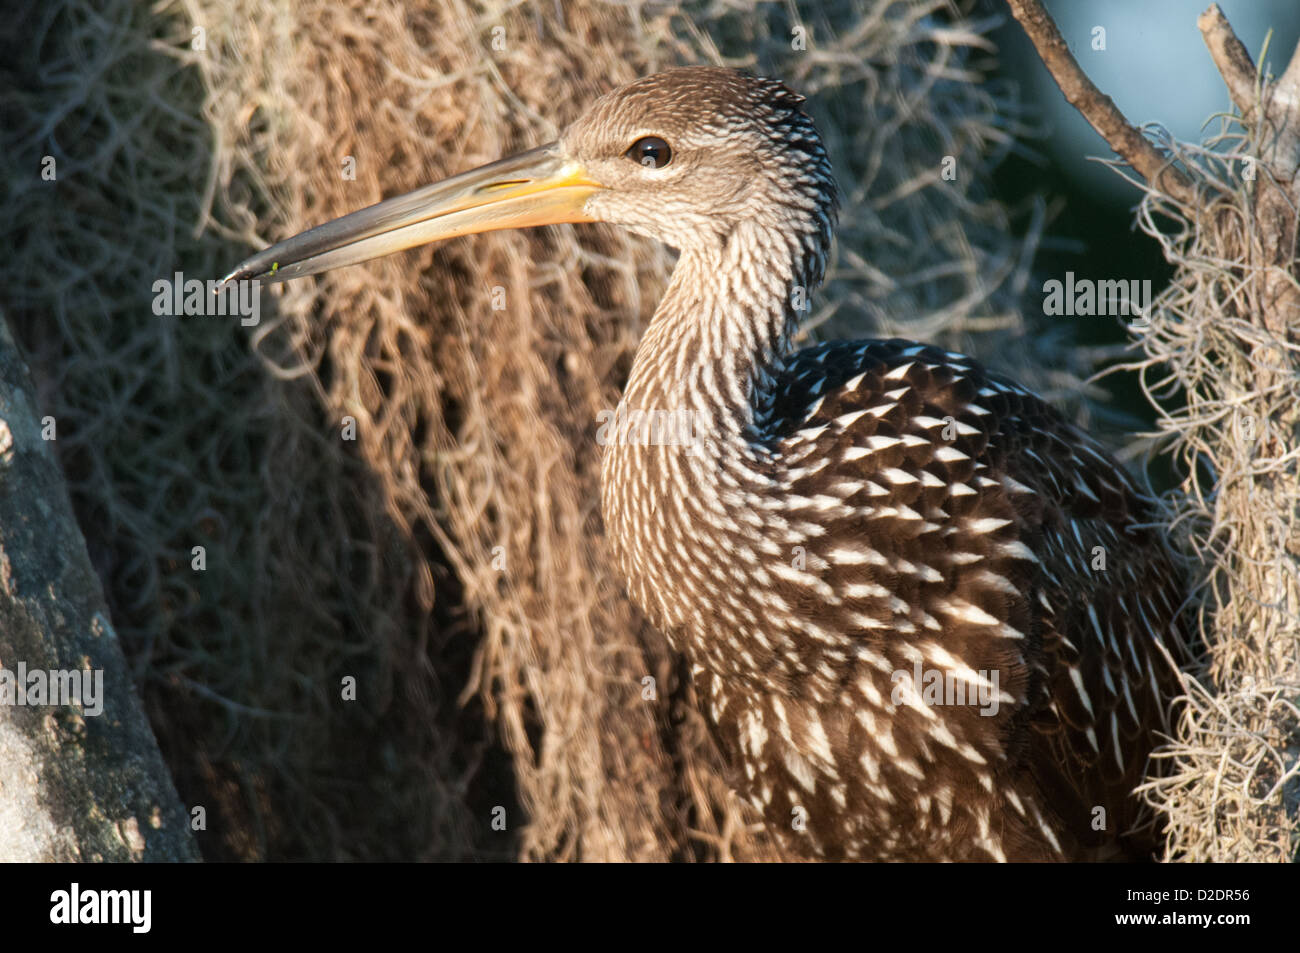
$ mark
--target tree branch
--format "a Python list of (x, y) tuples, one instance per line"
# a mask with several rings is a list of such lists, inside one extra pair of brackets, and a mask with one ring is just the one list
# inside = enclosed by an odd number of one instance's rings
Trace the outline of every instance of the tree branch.
[(1115, 152), (1156, 188), (1183, 204), (1195, 204), (1196, 196), (1191, 182), (1168, 161), (1123, 115), (1110, 97), (1101, 92), (1086, 75), (1069, 49), (1053, 20), (1038, 0), (1007, 0), (1007, 4), (1035, 47), (1040, 57), (1068, 102), (1073, 105)]
[(1237, 37), (1216, 3), (1211, 5), (1198, 19), (1197, 24), (1214, 62), (1228, 89), (1232, 100), (1245, 119), (1256, 107), (1256, 67), (1246, 49)]

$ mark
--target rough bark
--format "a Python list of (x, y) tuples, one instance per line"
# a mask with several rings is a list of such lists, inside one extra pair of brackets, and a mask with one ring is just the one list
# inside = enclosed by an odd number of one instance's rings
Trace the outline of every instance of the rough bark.
[(0, 665), (13, 680), (21, 663), (31, 670), (102, 670), (102, 712), (94, 716), (91, 704), (17, 704), (17, 692), (0, 687), (0, 729), (0, 861), (185, 861), (198, 859), (186, 818), (143, 711), (73, 512), (64, 479), (48, 441), (43, 438), (29, 373), (0, 314)]

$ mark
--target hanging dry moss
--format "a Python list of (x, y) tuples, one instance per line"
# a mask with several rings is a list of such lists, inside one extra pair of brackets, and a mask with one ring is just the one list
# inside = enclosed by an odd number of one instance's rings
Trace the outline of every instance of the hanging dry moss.
[[(1168, 775), (1147, 785), (1146, 797), (1169, 817), (1168, 858), (1198, 862), (1293, 861), (1300, 858), (1300, 337), (1300, 293), (1294, 250), (1277, 249), (1279, 234), (1295, 228), (1295, 197), (1282, 200), (1291, 207), (1289, 224), (1270, 214), (1270, 192), (1295, 187), (1274, 171), (1300, 159), (1300, 129), (1285, 137), (1262, 134), (1271, 124), (1223, 116), (1219, 134), (1201, 144), (1168, 142), (1169, 150), (1193, 184), (1199, 201), (1190, 205), (1151, 190), (1143, 197), (1139, 222), (1177, 269), (1173, 282), (1154, 300), (1150, 322), (1138, 335), (1145, 357), (1137, 363), (1147, 395), (1163, 413), (1158, 425), (1188, 478), (1165, 502), (1164, 518), (1201, 565), (1200, 633), (1208, 653), (1208, 668), (1201, 678), (1186, 676), (1174, 738), (1161, 753)], [(1292, 93), (1300, 91), (1300, 65)], [(1300, 126), (1300, 111), (1289, 122)]]

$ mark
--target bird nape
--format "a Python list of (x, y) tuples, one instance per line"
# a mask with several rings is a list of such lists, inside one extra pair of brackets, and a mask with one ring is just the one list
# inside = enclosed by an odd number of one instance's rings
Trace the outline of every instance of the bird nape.
[(1108, 453), (1031, 393), (959, 354), (903, 340), (827, 343), (792, 353), (803, 297), (822, 280), (836, 209), (836, 189), (821, 138), (798, 97), (780, 82), (717, 68), (684, 68), (656, 74), (604, 95), (555, 142), (356, 212), (279, 243), (241, 263), (228, 278), (283, 280), (365, 260), (411, 246), (479, 231), (566, 222), (611, 222), (679, 248), (671, 283), (637, 351), (603, 456), (601, 497), (605, 528), (630, 595), (688, 660), (703, 710), (742, 793), (788, 856), (825, 859), (1068, 860), (1151, 856), (1159, 828), (1136, 796), (1177, 682), (1164, 652), (1183, 658), (1183, 581), (1139, 491)]

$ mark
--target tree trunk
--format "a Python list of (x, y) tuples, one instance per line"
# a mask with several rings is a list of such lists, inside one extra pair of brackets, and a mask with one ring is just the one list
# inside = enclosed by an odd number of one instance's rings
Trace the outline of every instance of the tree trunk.
[[(186, 817), (140, 704), (72, 509), (62, 472), (46, 439), (33, 400), (34, 388), (4, 318), (0, 314), (0, 861), (174, 861), (199, 859)], [(93, 674), (79, 701), (56, 704), (42, 685), (51, 671)]]

